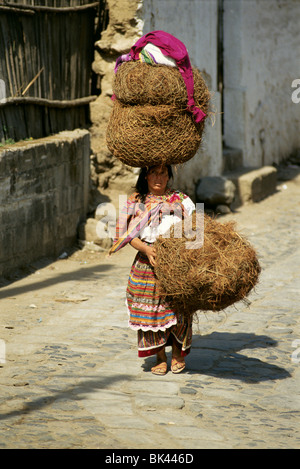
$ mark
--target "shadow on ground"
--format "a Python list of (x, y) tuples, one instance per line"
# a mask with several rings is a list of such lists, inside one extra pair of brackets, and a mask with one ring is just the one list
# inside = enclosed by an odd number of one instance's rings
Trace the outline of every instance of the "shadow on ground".
[(12, 418), (24, 418), (25, 415), (32, 412), (41, 411), (52, 404), (61, 400), (78, 401), (87, 397), (89, 393), (92, 393), (98, 390), (102, 390), (117, 382), (126, 380), (127, 381), (134, 379), (134, 377), (126, 374), (116, 374), (118, 375), (93, 379), (87, 379), (79, 384), (68, 387), (58, 392), (51, 393), (51, 384), (49, 387), (49, 392), (44, 395), (40, 395), (36, 398), (29, 400), (17, 409), (0, 414), (0, 421)]
[(28, 292), (30, 292), (46, 288), (54, 285), (59, 284), (77, 279), (78, 281), (78, 275), (80, 272), (80, 280), (81, 282), (96, 280), (106, 275), (107, 272), (114, 267), (112, 264), (102, 264), (100, 265), (95, 265), (88, 267), (81, 267), (71, 272), (63, 272), (49, 278), (44, 279), (40, 281), (34, 281), (24, 285), (15, 285), (13, 283), (0, 289), (0, 300), (8, 297), (12, 297)]
[[(267, 348), (276, 346), (277, 342), (273, 339), (264, 335), (256, 335), (253, 333), (240, 333), (215, 332), (205, 336), (194, 336), (193, 341), (193, 345), (190, 353), (186, 358), (186, 368), (185, 373), (212, 376), (222, 379), (233, 379), (251, 383), (255, 383), (272, 380), (285, 379), (291, 377), (290, 373), (282, 367), (272, 364), (256, 358), (246, 356), (239, 352), (245, 349)], [(149, 357), (143, 365), (144, 371), (150, 372), (152, 367), (155, 362), (155, 358)]]

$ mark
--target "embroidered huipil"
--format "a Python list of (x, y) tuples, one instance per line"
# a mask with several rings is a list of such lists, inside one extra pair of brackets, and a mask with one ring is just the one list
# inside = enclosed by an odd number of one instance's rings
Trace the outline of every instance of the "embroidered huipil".
[(153, 221), (142, 229), (139, 236), (141, 240), (150, 243), (154, 243), (158, 236), (163, 235), (167, 236), (169, 231), (172, 226), (182, 221), (183, 211), (185, 215), (191, 215), (195, 209), (195, 205), (189, 197), (183, 194), (176, 190), (167, 200), (171, 204), (175, 202), (182, 204), (183, 210), (179, 210), (172, 213), (172, 208), (167, 206), (162, 212), (159, 223)]

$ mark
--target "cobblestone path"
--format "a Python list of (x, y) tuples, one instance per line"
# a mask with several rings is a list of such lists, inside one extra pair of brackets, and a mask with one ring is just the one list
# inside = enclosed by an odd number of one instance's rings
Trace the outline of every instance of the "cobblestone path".
[(300, 386), (299, 272), (300, 258), (300, 176), (288, 181), (279, 181), (278, 192), (257, 204), (241, 207), (236, 213), (224, 216), (224, 220), (235, 219), (239, 230), (247, 236), (258, 252), (263, 270), (258, 287), (249, 295), (250, 305), (238, 304), (226, 310), (226, 314), (202, 315), (194, 328), (193, 349), (187, 360), (186, 372), (178, 375), (155, 376), (149, 372), (155, 358), (141, 360), (136, 355), (136, 334), (128, 328), (124, 301), (127, 276), (135, 252), (129, 247), (109, 258), (97, 253), (93, 255), (78, 251), (67, 259), (48, 263), (42, 261), (33, 265), (31, 273), (3, 286), (0, 290), (0, 340), (2, 359), (0, 370), (0, 448), (141, 449), (181, 449), (300, 448)]

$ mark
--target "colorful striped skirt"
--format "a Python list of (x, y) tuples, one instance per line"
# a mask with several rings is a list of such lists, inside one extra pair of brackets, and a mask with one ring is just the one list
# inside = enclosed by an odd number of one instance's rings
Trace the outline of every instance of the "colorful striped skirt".
[(192, 326), (191, 321), (181, 316), (171, 306), (164, 298), (159, 295), (153, 267), (146, 256), (138, 252), (132, 265), (129, 277), (126, 295), (129, 315), (129, 327), (137, 331), (138, 337), (138, 355), (141, 357), (149, 356), (155, 354), (167, 345), (175, 344), (180, 350), (183, 356), (188, 354), (190, 350), (192, 339)]

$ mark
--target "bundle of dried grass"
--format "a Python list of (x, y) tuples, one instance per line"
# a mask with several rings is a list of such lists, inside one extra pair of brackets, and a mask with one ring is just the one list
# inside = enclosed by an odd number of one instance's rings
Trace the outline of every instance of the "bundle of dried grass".
[[(144, 63), (130, 61), (122, 64), (119, 68), (114, 78), (113, 87), (113, 91), (117, 99), (124, 104), (139, 105), (149, 104), (156, 105), (165, 104), (183, 107), (187, 106), (187, 93), (185, 84), (182, 76), (177, 68), (164, 65), (151, 65)], [(194, 90), (194, 98), (197, 105), (206, 113), (208, 112), (210, 94), (206, 84), (201, 74), (198, 69), (193, 68)]]
[[(180, 314), (192, 315), (197, 311), (220, 311), (245, 298), (257, 283), (261, 269), (254, 249), (247, 240), (235, 231), (234, 222), (221, 223), (205, 215), (204, 220), (204, 242), (202, 247), (194, 249), (186, 249), (187, 238), (185, 236), (181, 238), (160, 238), (155, 242), (157, 266), (156, 264), (155, 271), (162, 294), (166, 296)], [(193, 219), (193, 231), (197, 229), (195, 219)]]
[[(195, 123), (193, 115), (186, 111), (187, 103), (187, 93), (184, 81), (178, 69), (164, 65), (152, 65), (132, 61), (121, 64), (115, 76), (113, 88), (116, 97), (107, 127), (106, 138), (107, 145), (112, 154), (124, 163), (133, 167), (140, 167), (161, 164), (169, 164), (174, 165), (186, 162), (195, 155), (200, 145), (204, 128), (205, 119), (199, 123)], [(198, 69), (193, 69), (194, 83), (195, 90), (194, 94), (195, 104), (208, 114), (210, 103), (210, 93)]]
[(124, 163), (133, 167), (140, 167), (161, 164), (180, 164), (192, 158), (198, 150), (202, 137), (202, 131), (204, 127), (204, 121), (196, 124), (190, 113), (174, 106), (162, 105), (127, 106), (115, 101), (109, 120), (106, 135), (106, 140), (108, 148), (112, 153), (116, 157)]

